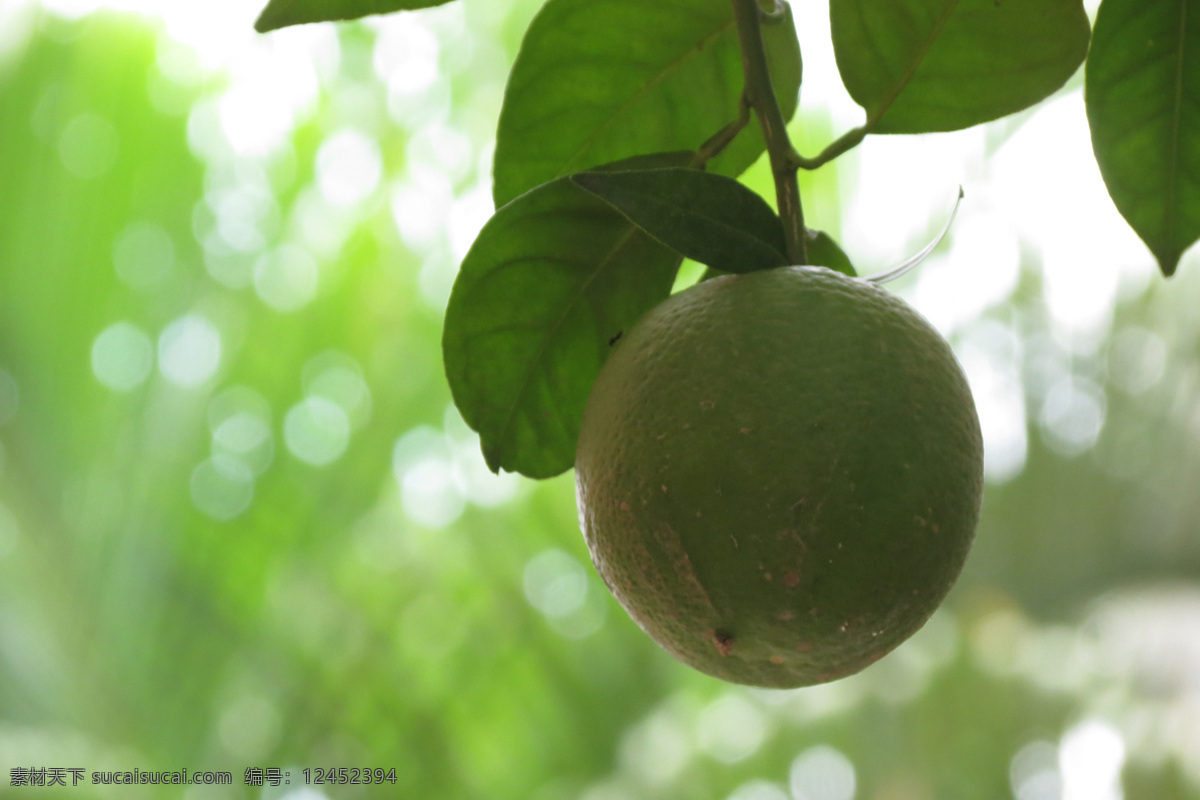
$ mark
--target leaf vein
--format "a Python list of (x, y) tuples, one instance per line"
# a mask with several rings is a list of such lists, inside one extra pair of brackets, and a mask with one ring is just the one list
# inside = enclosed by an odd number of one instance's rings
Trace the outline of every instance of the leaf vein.
[(521, 405), (520, 401), (531, 387), (537, 365), (541, 363), (555, 334), (561, 327), (574, 307), (585, 295), (587, 290), (600, 274), (604, 273), (618, 252), (630, 241), (638, 230), (630, 224), (627, 231), (604, 256), (590, 275), (581, 282), (577, 290), (564, 306), (562, 311), (547, 329), (548, 335), (543, 338), (518, 389), (501, 425), (496, 438), (496, 442), (505, 442), (509, 437)]
[(1180, 135), (1183, 124), (1183, 102), (1184, 68), (1186, 62), (1188, 10), (1190, 0), (1179, 0), (1180, 12), (1177, 55), (1171, 121), (1169, 132), (1167, 182), (1165, 189), (1164, 231), (1170, 243), (1172, 257), (1175, 257), (1179, 236), (1179, 217), (1177, 205), (1180, 178), (1179, 169), (1181, 143)]
[(928, 35), (918, 48), (904, 73), (896, 83), (892, 91), (885, 94), (879, 107), (870, 117), (867, 121), (867, 127), (874, 127), (896, 101), (901, 93), (909, 84), (941, 34), (946, 24), (958, 8), (960, 0), (950, 0), (945, 10), (939, 17)]
[(669, 75), (679, 70), (697, 55), (706, 51), (710, 44), (734, 29), (735, 25), (732, 16), (726, 23), (678, 58), (664, 65), (662, 69), (617, 107), (609, 117), (581, 142), (579, 146), (564, 163), (559, 174), (566, 174), (577, 171), (575, 167), (595, 142), (599, 138), (617, 124), (625, 113), (644, 98), (650, 91), (663, 83)]

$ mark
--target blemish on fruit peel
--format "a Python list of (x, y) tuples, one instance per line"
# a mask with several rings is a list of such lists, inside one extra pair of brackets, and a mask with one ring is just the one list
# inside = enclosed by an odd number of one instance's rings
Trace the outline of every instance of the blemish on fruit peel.
[(732, 651), (735, 638), (732, 634), (722, 631), (714, 630), (710, 632), (710, 637), (717, 649), (719, 654), (724, 657), (729, 655)]

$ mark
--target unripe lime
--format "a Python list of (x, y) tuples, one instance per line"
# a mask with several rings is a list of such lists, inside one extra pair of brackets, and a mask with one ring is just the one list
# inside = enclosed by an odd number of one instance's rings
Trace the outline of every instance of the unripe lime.
[(946, 341), (912, 307), (879, 287), (821, 268), (791, 267), (716, 278), (673, 296), (649, 312), (616, 343), (591, 392), (584, 415), (575, 463), (580, 521), (595, 564), (605, 583), (637, 623), (672, 655), (705, 673), (734, 682), (773, 687), (804, 686), (854, 674), (887, 653), (920, 628), (944, 598), (965, 562), (978, 519), (982, 488), (982, 440), (967, 380)]

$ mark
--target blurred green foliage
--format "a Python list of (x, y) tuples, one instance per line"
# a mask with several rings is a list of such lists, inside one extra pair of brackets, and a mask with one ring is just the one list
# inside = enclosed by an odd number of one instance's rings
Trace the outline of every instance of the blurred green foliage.
[[(468, 4), (400, 37), (401, 56), (436, 34), (438, 78), (407, 94), (379, 77), (384, 25), (328, 28), (338, 56), (287, 134), (256, 152), (238, 151), (220, 105), (236, 79), (200, 71), (193, 82), (170, 80), (178, 46), (146, 20), (103, 12), (72, 22), (39, 13), (32, 38), (0, 67), (0, 797), (403, 797), (517, 799), (871, 800), (1185, 798), (1200, 792), (1200, 530), (1200, 360), (1200, 264), (1122, 294), (1108, 334), (1091, 350), (1074, 351), (1056, 337), (1044, 300), (1036, 251), (1027, 252), (1017, 292), (954, 335), (960, 353), (1009, 364), (1020, 382), (1028, 449), (1021, 471), (989, 486), (976, 548), (951, 603), (909, 644), (857, 677), (793, 693), (728, 687), (682, 668), (635, 629), (594, 575), (577, 529), (570, 476), (538, 483), (487, 473), (475, 438), (453, 410), (439, 360), (441, 313), (457, 261), (455, 225), (470, 227), (473, 197), (488, 196), (487, 152), (503, 74), (534, 4)], [(11, 768), (231, 770), (233, 788), (81, 787), (58, 790), (9, 787)], [(395, 767), (396, 785), (299, 787), (301, 767)], [(374, 151), (382, 180), (323, 185), (322, 164), (344, 150), (367, 176)], [(242, 785), (246, 767), (289, 768), (292, 785), (262, 789)]]

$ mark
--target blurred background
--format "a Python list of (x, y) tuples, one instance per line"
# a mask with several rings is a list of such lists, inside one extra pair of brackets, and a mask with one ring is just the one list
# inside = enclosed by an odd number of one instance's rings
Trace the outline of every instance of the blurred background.
[[(725, 685), (680, 666), (636, 629), (595, 576), (577, 527), (571, 474), (543, 483), (486, 471), (474, 436), (453, 408), (440, 363), (441, 316), (459, 260), (490, 213), (490, 150), (506, 74), (537, 0), (462, 0), (430, 11), (253, 34), (257, 3), (150, 0), (0, 0), (0, 796), (161, 798), (472, 798), (538, 800), (976, 800), (1165, 800), (1200, 797), (1200, 470), (1200, 250), (1194, 248), (1169, 282), (1114, 210), (1093, 165), (1078, 77), (1038, 110), (956, 134), (876, 138), (804, 180), (809, 223), (835, 233), (865, 275), (899, 261), (934, 237), (962, 184), (967, 197), (947, 242), (915, 273), (892, 285), (948, 335), (970, 376), (985, 431), (987, 490), (975, 549), (949, 602), (912, 641), (862, 674), (825, 686), (782, 693)], [(795, 2), (807, 69), (793, 138), (808, 155), (862, 119), (835, 75), (825, 3)], [(230, 770), (233, 787), (80, 786), (60, 790), (9, 787), (13, 768)], [(394, 767), (394, 786), (303, 786), (303, 767)], [(246, 787), (246, 768), (289, 769), (291, 785)], [(772, 197), (762, 162), (745, 180)]]

